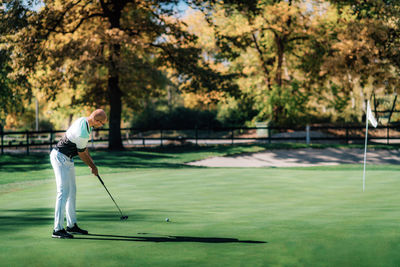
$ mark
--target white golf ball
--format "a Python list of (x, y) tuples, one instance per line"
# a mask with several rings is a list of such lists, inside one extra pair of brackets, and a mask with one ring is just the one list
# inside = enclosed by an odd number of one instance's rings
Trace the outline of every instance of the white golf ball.
[(168, 222), (169, 222), (169, 218), (166, 218), (165, 221)]

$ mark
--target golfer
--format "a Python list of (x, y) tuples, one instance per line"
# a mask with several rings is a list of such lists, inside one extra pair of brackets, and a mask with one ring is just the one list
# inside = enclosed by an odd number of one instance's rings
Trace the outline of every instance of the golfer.
[[(76, 188), (74, 162), (73, 157), (79, 155), (83, 162), (89, 166), (93, 175), (98, 175), (98, 170), (91, 157), (88, 151), (87, 146), (90, 136), (93, 127), (97, 128), (103, 126), (107, 119), (106, 113), (101, 109), (97, 109), (88, 117), (82, 117), (73, 122), (51, 153), (50, 156), (51, 163), (54, 170), (57, 188), (57, 195), (55, 209), (55, 213), (54, 228), (52, 238), (73, 238), (73, 234), (88, 234), (88, 231), (79, 228), (77, 224), (76, 211)], [(66, 211), (67, 226), (66, 231), (63, 226), (64, 220), (64, 211)]]

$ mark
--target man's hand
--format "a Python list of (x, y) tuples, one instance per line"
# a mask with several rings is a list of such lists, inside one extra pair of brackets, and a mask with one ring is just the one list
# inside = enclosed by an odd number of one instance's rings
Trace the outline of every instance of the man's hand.
[(93, 174), (96, 176), (98, 176), (98, 170), (96, 166), (92, 167), (91, 168), (92, 175)]
[(86, 147), (85, 151), (81, 152), (78, 151), (78, 154), (79, 156), (85, 164), (87, 164), (91, 169), (92, 175), (93, 173), (96, 177), (98, 174), (98, 170), (91, 157), (89, 153), (87, 148)]

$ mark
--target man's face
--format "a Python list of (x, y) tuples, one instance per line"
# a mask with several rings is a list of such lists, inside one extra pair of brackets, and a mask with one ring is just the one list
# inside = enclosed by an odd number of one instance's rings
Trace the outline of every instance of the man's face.
[(96, 118), (96, 116), (93, 120), (94, 124), (93, 122), (93, 127), (95, 128), (99, 128), (103, 126), (106, 122), (106, 118)]

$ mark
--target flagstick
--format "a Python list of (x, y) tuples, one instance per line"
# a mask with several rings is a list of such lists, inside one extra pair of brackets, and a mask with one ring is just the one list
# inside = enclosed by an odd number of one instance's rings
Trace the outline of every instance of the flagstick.
[(365, 180), (366, 166), (366, 162), (367, 148), (368, 132), (368, 118), (366, 115), (366, 126), (365, 143), (364, 159), (364, 163), (363, 178), (363, 193), (365, 190)]

